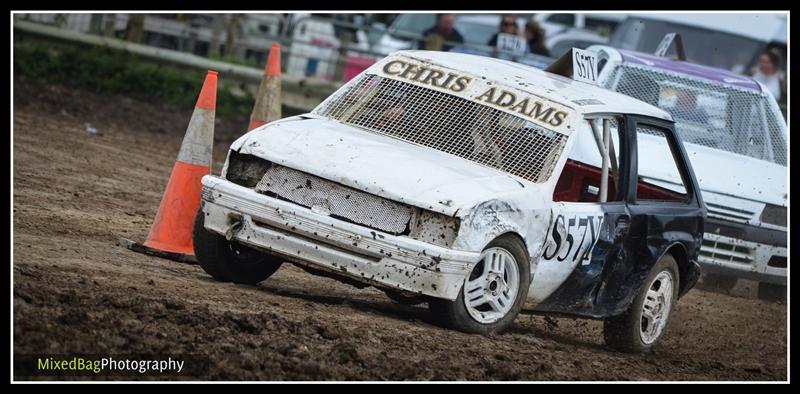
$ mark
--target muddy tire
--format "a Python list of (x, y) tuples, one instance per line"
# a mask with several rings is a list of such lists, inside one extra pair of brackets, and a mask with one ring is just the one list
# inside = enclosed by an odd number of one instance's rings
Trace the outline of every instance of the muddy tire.
[(518, 315), (526, 299), (530, 282), (530, 266), (527, 252), (523, 243), (514, 235), (504, 235), (491, 242), (484, 250), (481, 262), (475, 266), (455, 300), (433, 299), (429, 300), (430, 311), (439, 324), (465, 332), (487, 335), (501, 332), (508, 328)]
[(649, 352), (665, 334), (677, 300), (679, 285), (679, 273), (677, 263), (673, 257), (667, 254), (661, 258), (653, 268), (643, 284), (638, 294), (626, 312), (621, 315), (604, 320), (604, 338), (607, 345), (617, 350), (632, 353), (640, 353)]
[(762, 300), (770, 301), (775, 302), (785, 302), (787, 298), (787, 287), (782, 285), (762, 282), (758, 283), (758, 298)]
[(268, 278), (281, 266), (282, 260), (241, 244), (227, 241), (223, 236), (210, 232), (204, 228), (204, 215), (201, 209), (196, 217), (193, 238), (195, 255), (202, 268), (216, 280), (224, 282), (232, 282), (240, 284), (257, 284)]

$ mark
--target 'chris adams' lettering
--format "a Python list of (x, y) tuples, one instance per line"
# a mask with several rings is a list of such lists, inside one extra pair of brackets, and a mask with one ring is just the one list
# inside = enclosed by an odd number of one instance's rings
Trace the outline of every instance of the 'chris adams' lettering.
[(456, 92), (464, 91), (472, 80), (472, 78), (466, 76), (462, 76), (451, 72), (445, 72), (438, 70), (405, 62), (402, 60), (393, 60), (384, 64), (383, 72), (389, 75), (394, 75), (407, 80), (418, 82), (424, 84), (446, 89)]
[[(494, 86), (488, 88), (474, 99), (488, 103), (553, 126), (561, 126), (565, 121), (568, 114), (531, 96), (522, 96), (516, 93)], [(383, 73), (420, 84), (427, 85), (449, 90), (455, 93), (466, 91), (474, 79), (457, 73), (437, 69), (424, 65), (416, 64), (400, 59), (388, 61), (382, 68)]]
[(483, 93), (475, 98), (510, 110), (540, 121), (545, 122), (553, 126), (560, 126), (565, 120), (567, 113), (562, 111), (557, 111), (552, 107), (548, 107), (544, 104), (529, 97), (524, 97), (520, 98), (514, 93), (494, 87), (490, 87)]

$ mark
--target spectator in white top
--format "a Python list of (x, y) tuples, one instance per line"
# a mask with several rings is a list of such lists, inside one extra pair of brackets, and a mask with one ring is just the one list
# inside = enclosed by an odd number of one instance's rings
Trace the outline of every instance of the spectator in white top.
[(762, 53), (760, 56), (756, 72), (752, 75), (753, 79), (765, 85), (767, 88), (773, 95), (778, 102), (781, 98), (781, 79), (780, 66), (781, 62), (780, 55), (773, 51), (768, 50)]

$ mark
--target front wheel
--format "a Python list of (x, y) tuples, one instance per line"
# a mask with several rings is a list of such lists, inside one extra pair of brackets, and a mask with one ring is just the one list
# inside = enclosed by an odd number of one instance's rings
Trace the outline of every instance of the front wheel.
[(519, 239), (511, 235), (504, 235), (491, 242), (482, 252), (480, 261), (467, 278), (457, 298), (453, 301), (438, 299), (430, 300), (429, 305), (432, 313), (445, 325), (461, 331), (486, 335), (503, 331), (514, 321), (525, 301), (530, 283), (530, 265), (524, 245)]
[(227, 241), (223, 236), (210, 232), (204, 228), (204, 213), (201, 209), (197, 214), (193, 236), (194, 250), (196, 258), (203, 269), (216, 280), (224, 282), (232, 282), (240, 284), (256, 284), (262, 282), (274, 273), (281, 266), (282, 262), (280, 258), (266, 254), (254, 249), (238, 243)]
[(621, 351), (635, 353), (649, 352), (664, 334), (676, 302), (679, 288), (678, 264), (671, 255), (664, 255), (653, 268), (637, 296), (627, 311), (619, 316), (609, 318), (604, 321), (604, 334), (606, 345)]

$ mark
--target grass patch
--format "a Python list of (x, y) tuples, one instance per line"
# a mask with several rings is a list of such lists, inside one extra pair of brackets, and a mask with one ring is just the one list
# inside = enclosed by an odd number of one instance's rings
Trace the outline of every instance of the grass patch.
[[(114, 49), (98, 47), (51, 46), (36, 43), (14, 46), (14, 70), (15, 74), (39, 81), (52, 82), (99, 93), (118, 94), (149, 101), (155, 101), (179, 105), (194, 105), (203, 83), (205, 72), (146, 61), (135, 55)], [(221, 77), (218, 82), (217, 103), (217, 113), (222, 115), (249, 114), (255, 99), (247, 89), (242, 89), (239, 83), (226, 81)]]
[(239, 65), (260, 69), (264, 69), (265, 65), (264, 63), (253, 59), (244, 59), (236, 56), (216, 54), (211, 53), (208, 57), (210, 59), (224, 62)]

